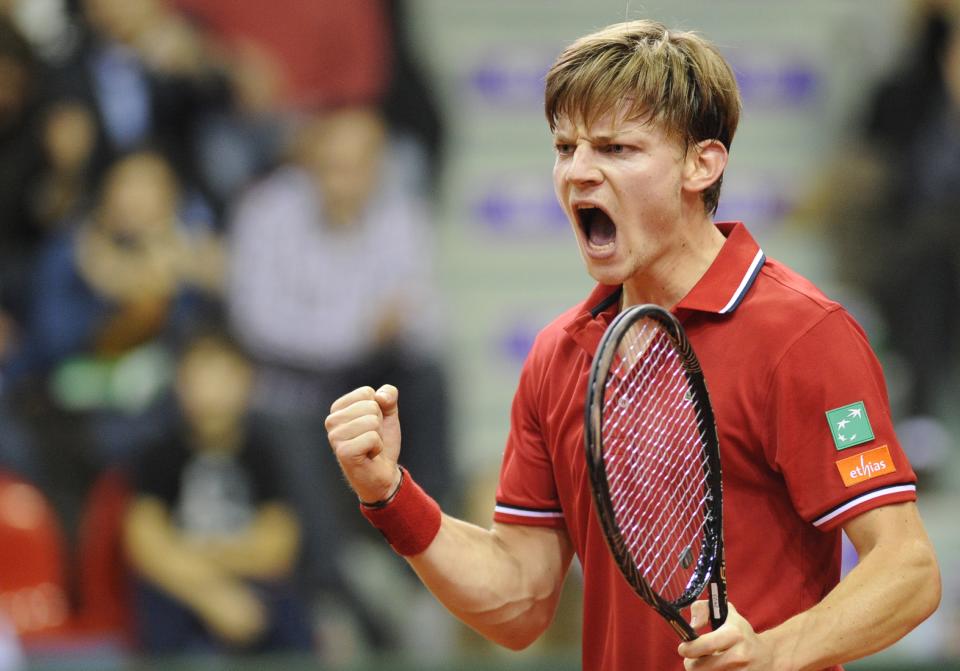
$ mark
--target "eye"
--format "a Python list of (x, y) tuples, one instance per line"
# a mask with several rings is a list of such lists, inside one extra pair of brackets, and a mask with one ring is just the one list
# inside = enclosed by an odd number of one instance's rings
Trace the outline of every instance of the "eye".
[(555, 150), (558, 155), (566, 156), (572, 154), (574, 150), (574, 145), (569, 143), (557, 142), (555, 145)]
[(602, 149), (603, 152), (613, 154), (623, 154), (626, 150), (626, 146), (622, 144), (611, 143), (603, 146)]

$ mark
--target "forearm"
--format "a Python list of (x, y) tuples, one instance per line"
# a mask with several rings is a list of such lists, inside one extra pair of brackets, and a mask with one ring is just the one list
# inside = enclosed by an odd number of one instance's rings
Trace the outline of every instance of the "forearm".
[(552, 620), (572, 554), (566, 534), (556, 530), (498, 525), (489, 531), (444, 514), (439, 534), (425, 552), (407, 559), (427, 587), (455, 616), (490, 640), (513, 649), (521, 649), (533, 642), (549, 625)]
[(860, 562), (818, 605), (788, 620), (781, 625), (759, 635), (771, 644), (778, 661), (776, 669), (797, 670), (818, 669), (864, 657), (887, 647), (901, 638), (935, 610), (940, 599), (940, 575), (933, 550), (925, 534), (916, 535), (906, 534), (905, 538), (892, 535), (860, 552)]
[(132, 566), (140, 575), (194, 611), (201, 611), (211, 591), (234, 589), (238, 585), (225, 571), (200, 553), (190, 551), (170, 526), (168, 516), (161, 505), (149, 500), (139, 500), (133, 504), (127, 517), (124, 530), (126, 551)]
[(258, 513), (249, 529), (235, 537), (212, 543), (204, 550), (209, 558), (234, 575), (255, 579), (268, 580), (283, 577), (292, 571), (296, 558), (300, 540), (300, 532), (295, 518), (286, 506), (279, 504), (267, 504)]
[(365, 517), (381, 531), (396, 551), (406, 557), (425, 584), (450, 611), (483, 635), (507, 647), (518, 649), (527, 646), (546, 628), (552, 618), (573, 553), (567, 530), (496, 523), (489, 531), (442, 514), (436, 503), (397, 467), (400, 445), (397, 389), (387, 384), (376, 391), (369, 387), (358, 388), (336, 400), (326, 421), (329, 442), (350, 484), (361, 501), (372, 502), (363, 507)]

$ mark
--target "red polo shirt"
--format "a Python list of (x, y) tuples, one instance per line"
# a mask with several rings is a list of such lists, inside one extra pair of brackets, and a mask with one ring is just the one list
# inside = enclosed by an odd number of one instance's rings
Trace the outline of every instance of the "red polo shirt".
[[(717, 224), (728, 239), (710, 268), (675, 309), (702, 364), (717, 422), (722, 457), (727, 575), (730, 601), (761, 632), (814, 605), (840, 580), (841, 524), (871, 508), (916, 499), (915, 477), (894, 433), (882, 370), (861, 328), (839, 304), (828, 299), (813, 284), (774, 260), (768, 260), (742, 224)], [(585, 303), (562, 314), (539, 334), (523, 368), (511, 412), (511, 427), (503, 461), (494, 518), (497, 522), (566, 528), (584, 570), (583, 669), (599, 671), (683, 669), (676, 633), (634, 594), (613, 563), (592, 507), (584, 454), (584, 396), (592, 358), (603, 332), (618, 310), (620, 288), (599, 285)]]

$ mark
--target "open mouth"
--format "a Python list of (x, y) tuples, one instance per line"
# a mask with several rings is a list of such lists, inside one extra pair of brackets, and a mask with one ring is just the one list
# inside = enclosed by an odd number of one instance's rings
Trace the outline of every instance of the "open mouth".
[(588, 207), (577, 208), (576, 213), (581, 228), (590, 246), (602, 247), (613, 243), (616, 237), (616, 226), (608, 214), (598, 207), (586, 206)]

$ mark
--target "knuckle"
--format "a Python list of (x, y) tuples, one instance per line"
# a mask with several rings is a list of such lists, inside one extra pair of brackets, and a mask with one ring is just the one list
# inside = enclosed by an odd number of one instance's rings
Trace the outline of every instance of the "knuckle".
[(364, 440), (365, 444), (369, 447), (376, 446), (381, 442), (381, 438), (378, 432), (374, 430), (369, 430), (365, 432), (361, 436)]
[(360, 426), (368, 432), (376, 432), (380, 429), (381, 421), (378, 416), (370, 415), (365, 415), (359, 419)]
[(380, 416), (380, 409), (379, 404), (373, 398), (363, 401), (359, 404), (364, 413), (364, 414)]
[(729, 662), (734, 668), (744, 668), (747, 664), (749, 660), (743, 651), (738, 648), (727, 650), (726, 654)]
[(339, 442), (343, 442), (344, 438), (343, 433), (343, 425), (337, 425), (332, 427), (328, 427), (328, 441), (332, 444)]

